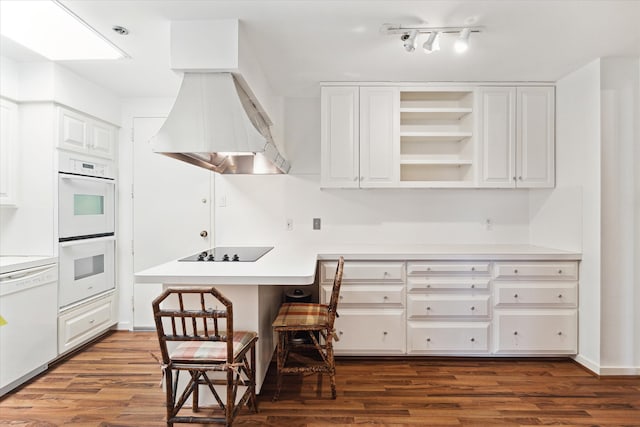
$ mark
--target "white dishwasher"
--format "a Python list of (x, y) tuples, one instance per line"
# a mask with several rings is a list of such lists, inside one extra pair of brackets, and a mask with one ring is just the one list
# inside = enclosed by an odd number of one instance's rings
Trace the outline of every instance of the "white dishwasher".
[(58, 268), (54, 258), (4, 257), (0, 263), (0, 394), (1, 396), (48, 368), (48, 363), (57, 357), (57, 312), (58, 290), (57, 286)]

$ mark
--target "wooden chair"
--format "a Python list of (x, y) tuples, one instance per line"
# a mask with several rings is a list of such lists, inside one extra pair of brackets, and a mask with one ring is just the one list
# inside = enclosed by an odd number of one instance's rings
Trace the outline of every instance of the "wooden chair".
[[(332, 399), (336, 399), (335, 365), (333, 347), (333, 340), (339, 340), (335, 334), (334, 325), (344, 265), (344, 260), (341, 256), (338, 262), (329, 305), (313, 303), (283, 303), (272, 325), (278, 337), (277, 346), (277, 387), (273, 400), (277, 400), (281, 391), (283, 375), (288, 374), (313, 373), (326, 373), (330, 375), (331, 393)], [(299, 344), (299, 332), (307, 333), (311, 344)], [(310, 350), (320, 356), (320, 362), (307, 356), (304, 352)]]
[[(167, 426), (171, 427), (175, 423), (222, 424), (229, 427), (241, 408), (245, 406), (257, 413), (257, 403), (255, 389), (255, 344), (258, 338), (255, 332), (233, 330), (233, 304), (214, 288), (179, 288), (165, 290), (152, 304), (161, 353), (166, 390)], [(215, 400), (212, 406), (200, 406), (200, 386), (209, 390)], [(179, 385), (181, 371), (187, 371), (187, 378)], [(206, 409), (209, 415), (196, 416), (195, 414)], [(238, 390), (245, 389), (238, 400)], [(191, 412), (188, 403), (191, 396)]]

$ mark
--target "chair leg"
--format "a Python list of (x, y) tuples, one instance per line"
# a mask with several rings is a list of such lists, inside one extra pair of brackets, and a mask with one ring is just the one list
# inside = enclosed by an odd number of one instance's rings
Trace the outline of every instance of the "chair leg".
[(173, 427), (173, 422), (169, 421), (173, 418), (173, 407), (175, 402), (175, 398), (173, 395), (173, 379), (172, 370), (170, 367), (165, 370), (165, 376), (166, 398), (166, 409), (167, 423), (167, 427)]
[(251, 363), (249, 372), (250, 376), (249, 380), (250, 382), (251, 395), (250, 402), (250, 406), (256, 414), (258, 411), (258, 405), (256, 395), (256, 349), (253, 345), (250, 351), (250, 355)]
[(328, 341), (326, 344), (327, 361), (329, 369), (332, 399), (336, 399), (337, 395), (336, 390), (335, 367), (335, 362), (333, 349), (332, 342)]
[(284, 360), (285, 345), (284, 341), (286, 332), (279, 331), (278, 333), (277, 352), (276, 356), (277, 366), (277, 382), (276, 391), (273, 398), (273, 402), (278, 400), (282, 385), (283, 375), (282, 370), (284, 366)]

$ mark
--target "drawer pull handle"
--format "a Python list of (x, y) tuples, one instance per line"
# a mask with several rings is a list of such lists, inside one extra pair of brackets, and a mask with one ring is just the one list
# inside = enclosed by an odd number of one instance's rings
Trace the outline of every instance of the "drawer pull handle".
[(559, 294), (558, 297), (559, 298), (561, 299), (563, 296), (562, 294)]
[(516, 331), (514, 331), (514, 335), (518, 335), (518, 332)]
[(518, 298), (518, 294), (514, 294), (514, 298), (518, 299), (516, 298)]
[(475, 338), (471, 338), (470, 340), (471, 342), (475, 342)]

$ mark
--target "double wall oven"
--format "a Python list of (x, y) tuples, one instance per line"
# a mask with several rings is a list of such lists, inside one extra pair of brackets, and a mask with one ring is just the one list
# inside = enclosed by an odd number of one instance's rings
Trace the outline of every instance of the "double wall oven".
[(115, 174), (111, 162), (69, 153), (60, 153), (58, 184), (58, 223), (59, 245), (59, 307), (63, 308), (115, 287)]

